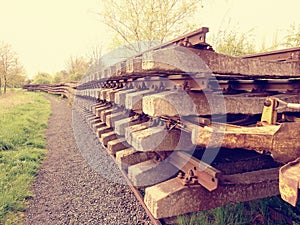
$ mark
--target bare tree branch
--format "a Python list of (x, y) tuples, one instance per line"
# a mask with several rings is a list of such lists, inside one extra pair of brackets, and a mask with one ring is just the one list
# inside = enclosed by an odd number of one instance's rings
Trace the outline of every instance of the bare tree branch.
[(110, 1), (106, 0), (101, 0), (103, 4), (104, 12), (98, 14), (103, 18), (103, 22), (116, 34), (116, 43), (127, 44), (129, 48), (139, 52), (143, 50), (144, 45), (140, 43), (149, 41), (150, 44), (156, 42), (160, 43), (179, 35), (186, 31), (187, 27), (191, 28), (194, 24), (191, 17), (196, 11), (199, 0), (150, 0), (146, 2), (142, 0), (114, 0)]

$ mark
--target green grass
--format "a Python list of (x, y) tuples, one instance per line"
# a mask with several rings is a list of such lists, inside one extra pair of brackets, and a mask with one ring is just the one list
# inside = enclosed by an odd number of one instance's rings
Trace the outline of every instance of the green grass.
[(22, 90), (11, 90), (5, 95), (0, 95), (0, 224), (22, 224), (23, 211), (26, 207), (26, 200), (32, 196), (29, 189), (32, 182), (37, 174), (38, 169), (46, 153), (45, 146), (46, 141), (44, 132), (47, 127), (47, 124), (50, 113), (50, 103), (39, 93), (26, 92)]
[(292, 207), (287, 203), (282, 200), (278, 195), (273, 197), (251, 201), (243, 203), (231, 204), (213, 209), (196, 213), (191, 214), (187, 216), (181, 216), (177, 217), (177, 221), (179, 225), (286, 225), (287, 223), (284, 217), (280, 218), (276, 218), (271, 212), (269, 206), (286, 217), (294, 221), (293, 225), (300, 225), (300, 200), (298, 203), (297, 207)]

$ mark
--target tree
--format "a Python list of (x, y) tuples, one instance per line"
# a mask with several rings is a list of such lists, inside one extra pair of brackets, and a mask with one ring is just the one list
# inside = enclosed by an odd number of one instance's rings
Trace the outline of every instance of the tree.
[(53, 78), (50, 74), (42, 72), (39, 72), (33, 79), (32, 83), (35, 84), (51, 84), (53, 80)]
[(90, 65), (86, 72), (87, 73), (93, 73), (93, 74), (97, 72), (97, 71), (101, 71), (105, 66), (103, 60), (102, 49), (102, 45), (95, 45), (90, 51), (88, 54), (89, 62), (90, 60)]
[(61, 72), (57, 72), (54, 76), (53, 79), (53, 83), (56, 84), (62, 83), (64, 79), (63, 78), (63, 74)]
[(83, 57), (72, 57), (72, 55), (66, 63), (67, 70), (68, 74), (66, 81), (79, 81), (86, 72), (91, 64), (91, 60), (87, 60)]
[(13, 68), (12, 73), (9, 74), (7, 79), (7, 83), (8, 87), (16, 88), (17, 87), (23, 87), (21, 86), (25, 84), (26, 77), (25, 74), (25, 70), (23, 66), (20, 64), (18, 59), (16, 57), (14, 64), (13, 63)]
[(126, 44), (128, 48), (136, 52), (140, 52), (144, 49), (153, 46), (153, 44), (165, 42), (166, 40), (182, 34), (195, 28), (195, 24), (193, 23), (191, 18), (199, 7), (202, 6), (202, 1), (196, 0), (150, 0), (146, 2), (142, 0), (120, 0), (116, 1), (102, 0), (103, 6), (103, 13), (98, 14), (103, 17), (103, 22), (114, 32), (115, 36), (113, 39), (114, 45), (118, 47)]
[(256, 52), (255, 47), (255, 42), (254, 42), (252, 34), (253, 30), (249, 30), (248, 32), (241, 33), (237, 31), (240, 30), (236, 24), (235, 26), (231, 24), (231, 20), (230, 19), (227, 21), (227, 25), (223, 25), (223, 29), (219, 29), (219, 30), (216, 35), (213, 36), (212, 45), (217, 52), (228, 55), (233, 56), (240, 56), (254, 53)]
[(90, 64), (92, 65), (97, 64), (101, 64), (101, 60), (103, 55), (102, 54), (102, 45), (95, 45), (91, 50), (88, 55), (88, 58), (90, 58)]
[(267, 47), (265, 39), (263, 40), (260, 48), (258, 52), (263, 52), (272, 51), (278, 49), (282, 47), (282, 42), (279, 40), (278, 35), (278, 30), (276, 30), (273, 34), (271, 45), (268, 45)]
[(13, 81), (16, 81), (15, 78), (21, 82), (20, 79), (24, 74), (24, 70), (20, 63), (19, 63), (17, 55), (12, 49), (11, 45), (3, 42), (1, 42), (0, 45), (0, 92), (1, 94), (2, 82), (3, 84), (3, 90), (4, 94), (6, 93), (9, 82), (13, 83)]
[(300, 24), (296, 25), (297, 24), (291, 24), (288, 30), (287, 31), (288, 34), (287, 35), (285, 38), (287, 40), (282, 44), (286, 47), (296, 47), (300, 46)]

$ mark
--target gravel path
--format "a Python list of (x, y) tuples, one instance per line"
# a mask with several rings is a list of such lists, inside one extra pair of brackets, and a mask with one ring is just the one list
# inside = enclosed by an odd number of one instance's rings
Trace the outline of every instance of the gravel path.
[(47, 138), (47, 147), (48, 153), (40, 169), (38, 176), (32, 186), (32, 191), (34, 196), (29, 202), (29, 206), (25, 213), (25, 224), (39, 225), (50, 224), (144, 224), (150, 224), (149, 219), (131, 191), (128, 186), (112, 182), (112, 179), (119, 182), (123, 182), (120, 173), (95, 136), (91, 134), (91, 131), (79, 113), (70, 106), (63, 100), (52, 97), (47, 97), (51, 102), (52, 113), (49, 121), (49, 125), (46, 132)]

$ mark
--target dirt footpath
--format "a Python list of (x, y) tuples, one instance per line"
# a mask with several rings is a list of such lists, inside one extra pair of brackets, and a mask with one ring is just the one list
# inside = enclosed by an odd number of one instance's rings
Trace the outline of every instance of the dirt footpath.
[[(29, 202), (29, 206), (25, 213), (25, 224), (39, 225), (50, 224), (124, 224), (150, 224), (149, 220), (140, 204), (136, 201), (135, 197), (126, 185), (118, 184), (110, 181), (94, 170), (86, 160), (76, 144), (73, 133), (72, 120), (72, 107), (65, 101), (58, 98), (50, 97), (46, 97), (50, 100), (52, 113), (49, 121), (49, 125), (46, 132), (47, 140), (47, 155), (41, 167), (36, 180), (32, 186), (33, 197)], [(77, 124), (84, 132), (85, 136), (82, 137), (96, 153), (92, 153), (94, 157), (102, 158), (94, 154), (104, 151), (96, 138), (91, 133), (87, 125), (80, 116), (73, 112), (73, 119), (75, 115), (78, 120)], [(106, 158), (104, 163), (113, 164)], [(103, 162), (99, 169), (105, 168)]]

